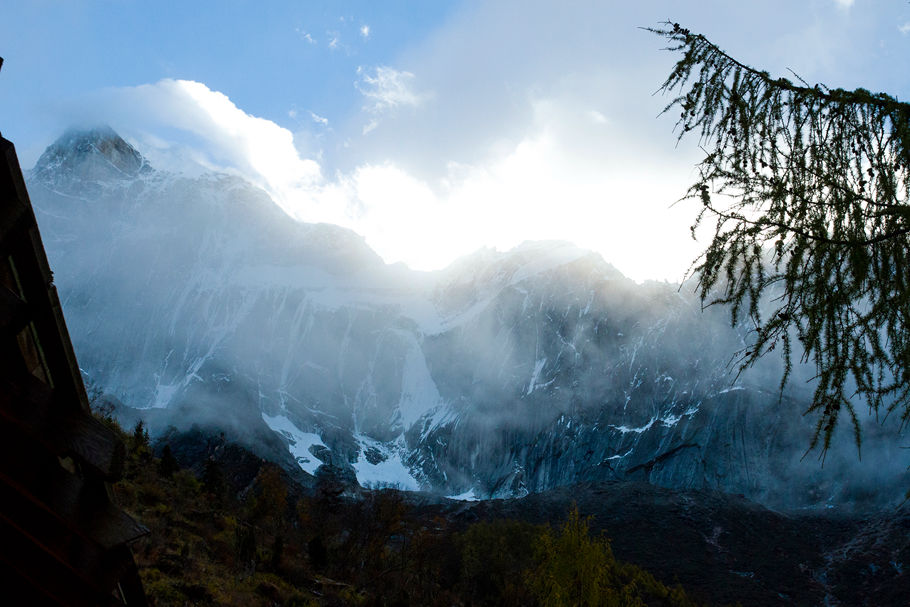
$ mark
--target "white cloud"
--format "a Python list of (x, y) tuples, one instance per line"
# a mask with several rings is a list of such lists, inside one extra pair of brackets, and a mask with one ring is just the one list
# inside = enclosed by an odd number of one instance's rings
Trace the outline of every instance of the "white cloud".
[(363, 67), (357, 69), (360, 79), (356, 84), (358, 89), (369, 102), (364, 108), (374, 113), (381, 113), (391, 109), (406, 106), (418, 106), (427, 98), (426, 94), (417, 93), (413, 88), (415, 76), (412, 72), (402, 71), (386, 66), (380, 66), (373, 69), (373, 76)]
[(599, 111), (595, 110), (589, 110), (588, 114), (591, 120), (594, 124), (601, 125), (605, 125), (609, 124), (609, 121), (604, 114)]
[(910, 34), (910, 21), (909, 21), (898, 27), (899, 32), (904, 35)]
[(295, 28), (295, 30), (302, 39), (312, 45), (315, 45), (316, 43), (315, 39), (307, 32), (299, 28)]
[[(267, 126), (239, 109), (218, 110), (217, 93), (205, 88), (201, 97), (170, 91), (172, 104), (183, 103), (158, 121), (166, 127), (201, 133), (181, 149), (158, 144), (156, 155), (181, 154), (244, 174), (270, 192), (289, 213), (306, 221), (327, 221), (356, 229), (389, 262), (402, 261), (422, 270), (438, 267), (481, 246), (508, 248), (528, 239), (565, 239), (595, 250), (632, 277), (678, 279), (698, 253), (686, 230), (696, 210), (686, 203), (669, 208), (692, 181), (698, 143), (687, 139), (675, 150), (671, 118), (654, 119), (668, 99), (652, 95), (675, 58), (659, 51), (661, 41), (634, 26), (656, 23), (677, 6), (674, 2), (626, 3), (620, 20), (602, 1), (581, 2), (585, 10), (565, 11), (544, 0), (507, 0), (471, 5), (422, 43), (398, 56), (395, 65), (359, 69), (356, 87), (363, 101), (351, 116), (333, 115), (332, 129), (322, 129), (320, 116), (311, 114), (294, 136), (277, 125)], [(738, 3), (719, 3), (693, 11), (686, 25), (705, 32), (732, 53), (771, 71), (790, 64), (810, 80), (828, 81), (805, 63), (823, 55), (828, 66), (841, 66), (843, 36), (824, 36), (827, 46), (807, 42), (806, 25), (816, 25), (815, 13), (800, 5), (801, 19), (776, 20), (777, 11), (749, 9)], [(852, 21), (823, 10), (818, 30), (823, 34), (832, 23), (846, 29)], [(132, 106), (156, 112), (156, 102), (131, 100)], [(753, 24), (743, 32), (729, 30), (729, 23)], [(151, 98), (163, 88), (161, 82), (144, 92)], [(251, 142), (258, 137), (281, 145)], [(219, 121), (204, 114), (229, 116)]]
[(378, 126), (380, 116), (401, 108), (419, 106), (432, 96), (428, 93), (418, 93), (414, 88), (415, 75), (410, 72), (396, 69), (386, 66), (376, 67), (371, 73), (361, 66), (356, 70), (361, 79), (354, 83), (367, 102), (362, 108), (372, 116), (369, 121), (363, 128), (362, 134), (368, 134)]
[[(619, 166), (594, 173), (580, 168), (573, 155), (566, 155), (563, 143), (551, 135), (543, 133), (527, 138), (491, 162), (480, 165), (452, 165), (445, 178), (438, 183), (427, 182), (391, 163), (361, 165), (337, 185), (349, 198), (348, 207), (358, 211), (351, 213), (348, 225), (360, 233), (387, 262), (403, 261), (413, 268), (429, 270), (443, 267), (458, 257), (484, 246), (507, 250), (526, 240), (566, 240), (598, 252), (629, 276), (679, 279), (698, 252), (686, 241), (684, 225), (690, 219), (686, 208), (669, 209), (669, 201), (675, 200), (685, 184), (670, 174), (655, 184), (649, 170)], [(651, 182), (650, 201), (641, 197), (642, 183)], [(673, 249), (675, 255), (668, 260), (666, 247)], [(646, 225), (648, 234), (640, 234)]]
[[(336, 223), (358, 231), (387, 262), (402, 261), (417, 269), (436, 269), (484, 245), (507, 249), (530, 239), (564, 239), (601, 252), (605, 258), (633, 277), (679, 278), (692, 254), (668, 263), (654, 243), (679, 240), (679, 213), (668, 212), (665, 204), (645, 204), (638, 191), (649, 176), (622, 163), (591, 170), (584, 146), (573, 149), (574, 130), (590, 129), (592, 115), (579, 111), (576, 126), (565, 126), (567, 111), (553, 100), (535, 103), (535, 124), (528, 136), (481, 163), (451, 164), (442, 179), (428, 181), (392, 161), (364, 162), (327, 180), (318, 161), (301, 156), (291, 132), (272, 122), (247, 114), (222, 94), (197, 82), (166, 79), (155, 84), (107, 91), (102, 113), (134, 126), (132, 133), (157, 165), (171, 157), (171, 164), (192, 160), (207, 167), (239, 173), (267, 191), (290, 215), (304, 221)], [(684, 185), (670, 173), (656, 187), (661, 201), (673, 200)], [(170, 130), (194, 135), (184, 146), (172, 146), (147, 133)], [(629, 237), (642, 224), (648, 224), (650, 238)], [(392, 108), (397, 103), (414, 104), (414, 99), (404, 94), (406, 101), (385, 99)]]
[(328, 126), (328, 119), (315, 113), (315, 112), (310, 111), (310, 116), (314, 122), (323, 126)]
[(360, 33), (363, 38), (369, 38), (371, 31), (371, 29), (369, 25), (365, 24), (360, 27)]
[[(677, 57), (659, 50), (666, 42), (638, 28), (670, 18), (706, 35), (732, 55), (776, 75), (788, 75), (788, 66), (811, 82), (888, 91), (907, 98), (905, 84), (868, 35), (894, 29), (910, 34), (906, 17), (872, 3), (856, 3), (847, 13), (831, 0), (804, 3), (773, 0), (758, 3), (657, 0), (642, 2), (579, 0), (569, 6), (544, 0), (492, 0), (462, 3), (429, 29), (421, 25), (391, 46), (363, 42), (364, 17), (333, 18), (289, 32), (298, 52), (331, 45), (338, 52), (325, 54), (324, 69), (297, 73), (293, 86), (278, 76), (274, 90), (251, 96), (237, 82), (230, 92), (259, 103), (256, 112), (294, 109), (284, 119), (294, 133), (251, 115), (201, 84), (172, 81), (110, 93), (93, 115), (139, 143), (156, 166), (167, 168), (197, 166), (240, 173), (269, 191), (289, 212), (308, 221), (330, 221), (357, 229), (388, 261), (401, 260), (422, 268), (438, 266), (479, 246), (508, 247), (524, 239), (563, 238), (602, 252), (606, 259), (634, 277), (678, 278), (694, 255), (687, 228), (696, 210), (686, 203), (668, 209), (694, 178), (692, 167), (700, 155), (696, 141), (687, 138), (674, 150), (673, 117), (655, 119), (668, 98), (652, 95)], [(357, 87), (338, 87), (334, 68), (350, 69), (352, 62), (366, 66), (355, 79)], [(330, 128), (306, 108), (333, 108)]]
[[(298, 156), (292, 133), (271, 121), (248, 114), (239, 108), (225, 95), (195, 81), (166, 79), (153, 84), (107, 90), (84, 101), (86, 106), (78, 110), (84, 123), (106, 122), (145, 143), (153, 161), (162, 168), (183, 170), (188, 160), (206, 169), (227, 171), (241, 174), (270, 193), (280, 205), (290, 210), (289, 192), (311, 190), (323, 181), (318, 162)], [(165, 132), (178, 143), (162, 143), (166, 138), (155, 134)]]
[(838, 7), (845, 10), (851, 8), (854, 4), (855, 0), (835, 0)]

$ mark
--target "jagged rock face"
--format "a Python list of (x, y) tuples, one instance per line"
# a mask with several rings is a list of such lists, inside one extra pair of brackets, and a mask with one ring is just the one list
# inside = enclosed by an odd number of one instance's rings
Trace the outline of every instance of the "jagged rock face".
[(129, 181), (149, 172), (151, 168), (140, 154), (108, 127), (101, 127), (86, 131), (70, 130), (53, 144), (47, 148), (39, 159), (32, 177), (49, 187), (59, 184), (64, 188), (76, 181), (80, 182), (80, 190), (93, 190), (97, 194), (104, 185), (110, 182)]
[[(313, 475), (321, 464), (354, 471), (361, 483), (384, 483), (478, 497), (514, 496), (585, 480), (637, 479), (669, 487), (715, 488), (787, 506), (850, 501), (868, 485), (880, 490), (864, 504), (890, 504), (906, 487), (906, 471), (860, 470), (854, 456), (833, 454), (827, 471), (799, 459), (810, 439), (803, 392), (778, 397), (774, 362), (733, 384), (726, 362), (743, 341), (727, 324), (722, 310), (704, 314), (687, 290), (664, 284), (635, 285), (596, 255), (561, 243), (528, 243), (508, 253), (481, 251), (440, 272), (425, 274), (383, 264), (358, 235), (336, 226), (301, 224), (290, 220), (263, 192), (236, 177), (212, 174), (192, 179), (156, 171), (111, 130), (69, 133), (48, 149), (29, 176), (29, 187), (81, 366), (97, 389), (145, 412), (160, 427), (198, 423), (226, 429), (270, 457), (284, 445), (285, 463)], [(881, 460), (900, 454), (893, 441), (882, 443)], [(846, 470), (860, 480), (845, 483)]]
[[(672, 487), (709, 487), (761, 497), (766, 491), (766, 482), (781, 452), (788, 453), (805, 436), (789, 430), (796, 404), (790, 398), (780, 407), (775, 394), (755, 385), (732, 385), (725, 362), (738, 345), (736, 333), (726, 328), (722, 315), (705, 315), (675, 289), (664, 285), (636, 286), (594, 256), (587, 255), (525, 279), (520, 264), (490, 300), (459, 326), (424, 340), (424, 350), (437, 386), (447, 402), (455, 403), (457, 422), (435, 428), (412, 427), (409, 443), (418, 445), (411, 459), (440, 485), (453, 480), (474, 487), (476, 495), (502, 497), (590, 480), (635, 479)], [(447, 289), (440, 296), (453, 301)]]

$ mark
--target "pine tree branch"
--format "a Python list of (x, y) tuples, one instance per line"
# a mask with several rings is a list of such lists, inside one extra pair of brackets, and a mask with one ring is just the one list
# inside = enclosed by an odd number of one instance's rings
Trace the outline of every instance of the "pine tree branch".
[[(713, 55), (722, 58), (724, 62), (763, 81), (768, 86), (795, 94), (818, 98), (827, 102), (853, 106), (858, 104), (874, 106), (889, 112), (903, 113), (910, 117), (910, 103), (903, 102), (884, 93), (871, 93), (864, 89), (849, 91), (842, 89), (829, 89), (820, 84), (813, 86), (800, 86), (785, 78), (772, 78), (768, 72), (758, 70), (732, 57), (701, 34), (695, 34), (676, 23), (668, 21), (661, 23), (673, 29), (641, 28), (647, 31), (674, 40), (682, 45), (691, 47), (697, 42), (708, 48)], [(666, 90), (663, 86), (660, 91)], [(672, 48), (667, 50), (680, 50)]]
[[(850, 91), (774, 78), (731, 57), (707, 39), (671, 22), (660, 28), (645, 28), (674, 42), (668, 49), (683, 54), (659, 90), (678, 94), (663, 110), (681, 109), (675, 128), (678, 142), (691, 130), (700, 130), (700, 144), (710, 148), (699, 165), (700, 176), (684, 198), (703, 202), (690, 231), (714, 218), (714, 234), (702, 256), (692, 264), (702, 304), (728, 304), (733, 325), (745, 314), (755, 322), (752, 344), (740, 352), (741, 371), (784, 343), (782, 390), (791, 371), (790, 334), (799, 340), (798, 359), (816, 364), (814, 400), (808, 411), (819, 416), (812, 444), (828, 449), (840, 412), (847, 410), (859, 446), (860, 429), (852, 398), (861, 395), (872, 410), (900, 408), (902, 419), (910, 420), (910, 220), (910, 105), (883, 93), (873, 94), (863, 89)], [(765, 323), (761, 318), (771, 296), (777, 301)], [(725, 206), (712, 199), (711, 192), (731, 197)]]

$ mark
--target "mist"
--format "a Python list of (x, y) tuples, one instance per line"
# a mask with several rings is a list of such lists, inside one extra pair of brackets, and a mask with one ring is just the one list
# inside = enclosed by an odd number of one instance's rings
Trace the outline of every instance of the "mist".
[[(89, 133), (96, 143), (85, 147), (73, 132), (29, 174), (29, 187), (79, 360), (88, 382), (117, 404), (123, 420), (146, 419), (155, 435), (199, 427), (222, 433), (300, 474), (319, 465), (355, 470), (364, 483), (388, 482), (447, 495), (505, 498), (588, 480), (642, 480), (666, 487), (715, 489), (741, 494), (776, 508), (875, 509), (899, 504), (908, 479), (898, 427), (864, 417), (865, 442), (861, 461), (845, 427), (822, 463), (808, 449), (814, 420), (802, 415), (811, 402), (810, 368), (798, 365), (782, 395), (778, 389), (783, 366), (773, 353), (737, 378), (731, 356), (749, 342), (747, 326), (730, 327), (727, 311), (715, 306), (703, 311), (690, 283), (634, 282), (594, 252), (559, 241), (527, 242), (506, 253), (484, 248), (438, 272), (418, 272), (385, 263), (356, 233), (333, 225), (300, 223), (289, 218), (265, 192), (237, 176), (213, 173), (187, 177), (158, 170), (109, 130)], [(324, 448), (299, 443), (315, 435)]]

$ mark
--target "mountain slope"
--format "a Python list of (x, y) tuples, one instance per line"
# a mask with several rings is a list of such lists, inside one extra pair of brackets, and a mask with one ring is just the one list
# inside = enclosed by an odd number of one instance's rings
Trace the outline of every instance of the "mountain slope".
[[(137, 151), (109, 129), (67, 133), (45, 153), (27, 179), (79, 359), (91, 383), (108, 397), (140, 410), (158, 432), (195, 423), (216, 428), (306, 477), (324, 463), (356, 474), (360, 482), (485, 498), (516, 496), (583, 481), (634, 479), (674, 488), (707, 488), (742, 494), (780, 508), (842, 504), (868, 509), (898, 502), (908, 479), (896, 440), (873, 441), (864, 465), (851, 453), (832, 452), (824, 470), (814, 461), (800, 461), (809, 437), (805, 391), (794, 389), (779, 398), (774, 360), (733, 383), (726, 361), (743, 344), (741, 334), (727, 327), (722, 311), (703, 312), (686, 291), (667, 284), (634, 284), (596, 255), (559, 242), (527, 243), (509, 252), (480, 251), (437, 273), (419, 273), (384, 264), (355, 233), (335, 226), (294, 223), (260, 190), (234, 176), (213, 174), (189, 178), (153, 170)], [(870, 424), (869, 435), (887, 431)]]

